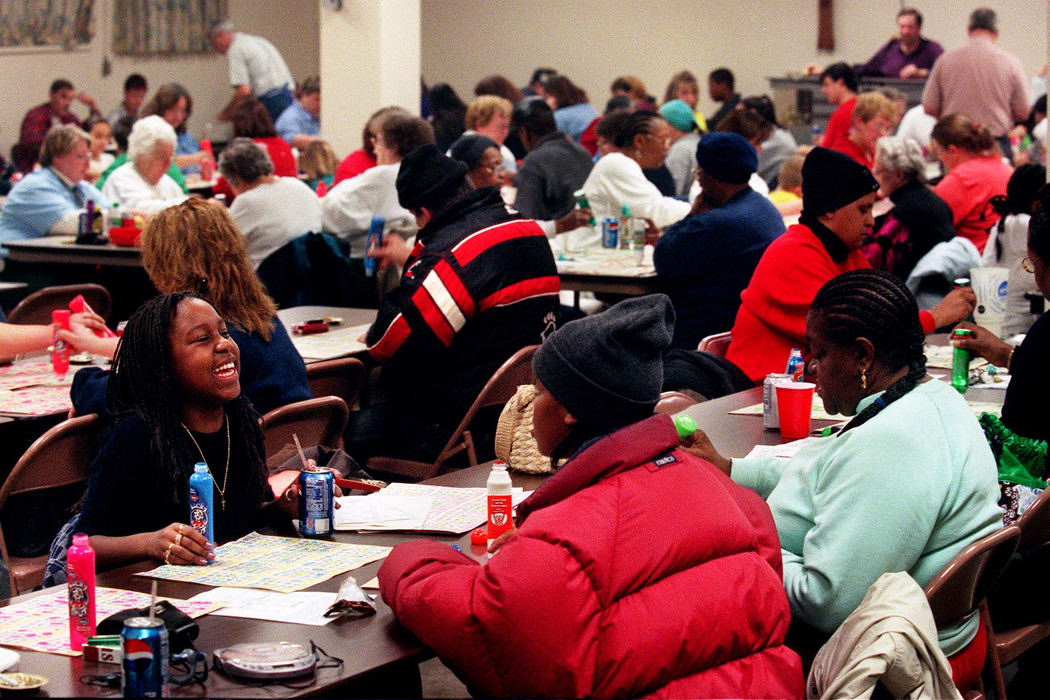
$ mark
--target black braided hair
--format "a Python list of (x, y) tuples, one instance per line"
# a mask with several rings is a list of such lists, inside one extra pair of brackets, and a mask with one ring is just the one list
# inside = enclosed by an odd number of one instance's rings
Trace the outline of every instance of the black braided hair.
[[(162, 492), (170, 493), (172, 503), (187, 504), (186, 482), (200, 456), (182, 425), (180, 388), (173, 372), (169, 334), (178, 305), (186, 299), (203, 298), (194, 293), (180, 292), (156, 297), (141, 305), (129, 319), (118, 345), (107, 390), (107, 408), (117, 416), (136, 414), (144, 421), (151, 434), (148, 468)], [(226, 405), (226, 415), (230, 422), (231, 450), (244, 450), (250, 465), (260, 465), (247, 484), (238, 486), (260, 503), (266, 488), (265, 449), (256, 411), (243, 395)]]
[(913, 295), (899, 278), (888, 271), (869, 269), (843, 273), (824, 284), (817, 293), (810, 307), (810, 313), (819, 315), (830, 342), (840, 348), (864, 337), (872, 343), (877, 359), (894, 372), (908, 366), (908, 373), (892, 385), (875, 401), (852, 419), (841, 431), (847, 431), (868, 421), (888, 405), (913, 389), (926, 376), (926, 361), (923, 349), (925, 337), (918, 316), (919, 311)]

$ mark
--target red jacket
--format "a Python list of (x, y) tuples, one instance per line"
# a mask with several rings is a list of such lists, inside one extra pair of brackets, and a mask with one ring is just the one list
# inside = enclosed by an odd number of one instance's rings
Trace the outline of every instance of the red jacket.
[(439, 655), (476, 696), (544, 696), (799, 697), (804, 691), (799, 658), (782, 643), (791, 618), (781, 578), (781, 549), (769, 508), (752, 492), (738, 486), (711, 465), (677, 449), (679, 441), (670, 418), (661, 414), (620, 430), (586, 447), (518, 508), (519, 531), (484, 565), (438, 541), (416, 541), (396, 546), (379, 571), (381, 593), (403, 624)]

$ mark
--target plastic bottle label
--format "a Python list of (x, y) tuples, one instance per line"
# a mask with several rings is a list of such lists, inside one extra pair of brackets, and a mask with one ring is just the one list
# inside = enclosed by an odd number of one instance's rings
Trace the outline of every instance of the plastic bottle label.
[(190, 523), (193, 528), (204, 537), (208, 538), (209, 511), (208, 504), (204, 496), (197, 487), (191, 486), (189, 490), (190, 500)]
[(493, 540), (504, 532), (513, 529), (512, 510), (512, 498), (510, 494), (488, 495), (488, 520), (487, 527), (489, 540)]

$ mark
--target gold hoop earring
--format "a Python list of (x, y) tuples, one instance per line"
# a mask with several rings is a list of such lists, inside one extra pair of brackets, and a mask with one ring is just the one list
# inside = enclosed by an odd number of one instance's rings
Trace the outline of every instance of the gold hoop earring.
[(867, 383), (866, 370), (862, 368), (860, 376), (862, 391), (866, 391), (867, 387)]

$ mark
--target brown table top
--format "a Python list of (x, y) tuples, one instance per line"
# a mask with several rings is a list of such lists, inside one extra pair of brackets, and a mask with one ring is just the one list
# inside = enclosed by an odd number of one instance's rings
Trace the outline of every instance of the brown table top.
[[(178, 697), (285, 697), (323, 694), (329, 696), (348, 689), (368, 674), (400, 662), (419, 662), (433, 655), (399, 624), (388, 607), (377, 597), (378, 614), (371, 617), (333, 622), (321, 627), (207, 615), (197, 620), (201, 632), (194, 645), (210, 658), (214, 649), (240, 642), (286, 641), (308, 645), (312, 640), (329, 654), (344, 659), (344, 667), (337, 669), (319, 669), (315, 685), (301, 690), (279, 685), (259, 686), (237, 682), (216, 671), (210, 672), (205, 686), (194, 684), (181, 688), (172, 686), (172, 695)], [(17, 650), (22, 657), (17, 670), (43, 675), (50, 680), (44, 689), (49, 696), (116, 697), (120, 691), (79, 683), (80, 675), (109, 673), (119, 670), (118, 666), (86, 662), (82, 659), (28, 651)], [(148, 592), (153, 579), (133, 575), (155, 566), (150, 561), (98, 574), (97, 585)], [(490, 467), (485, 464), (432, 479), (426, 483), (449, 486), (484, 486)], [(369, 534), (335, 533), (334, 541), (389, 546), (421, 536), (417, 534)], [(187, 583), (159, 580), (158, 595), (185, 599), (206, 591), (208, 587)], [(480, 560), (486, 557), (484, 546), (470, 545), (468, 536), (426, 536), (460, 546), (464, 552)], [(365, 583), (376, 575), (382, 562), (376, 562), (350, 572), (359, 583)], [(513, 485), (531, 489), (542, 483), (542, 477), (512, 474)], [(339, 575), (307, 590), (336, 592), (345, 575)], [(0, 607), (43, 593), (37, 592), (0, 602)]]
[(75, 244), (75, 236), (47, 236), (23, 240), (8, 241), (3, 244), (9, 251), (9, 259), (16, 261), (61, 264), (83, 264), (125, 267), (142, 267), (142, 249), (137, 246), (119, 246), (111, 244), (93, 245)]

